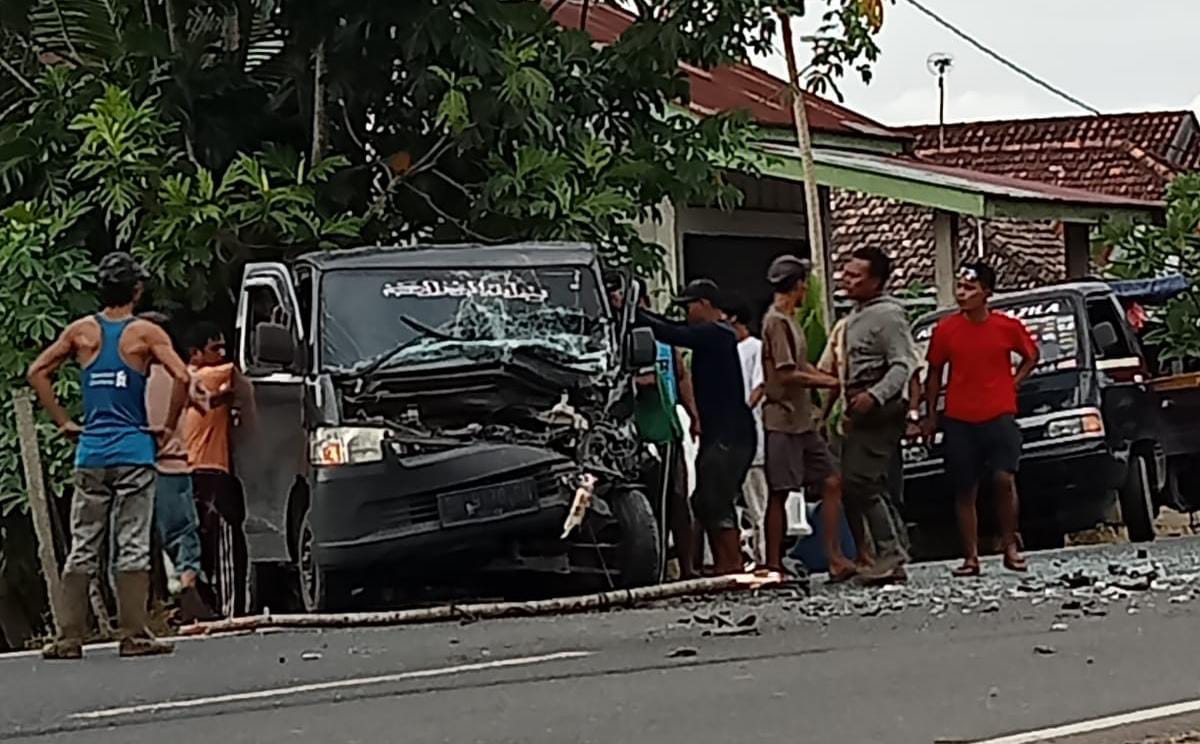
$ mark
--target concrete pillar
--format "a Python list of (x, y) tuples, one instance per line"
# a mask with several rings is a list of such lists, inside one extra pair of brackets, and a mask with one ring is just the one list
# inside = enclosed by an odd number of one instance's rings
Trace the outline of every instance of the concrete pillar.
[(935, 278), (938, 306), (945, 307), (953, 305), (958, 260), (957, 249), (958, 214), (935, 209), (934, 216), (935, 259)]
[(659, 205), (661, 220), (648, 219), (638, 223), (637, 230), (639, 237), (648, 242), (656, 243), (663, 247), (663, 273), (651, 282), (650, 290), (655, 307), (661, 307), (666, 298), (670, 296), (678, 285), (682, 272), (681, 268), (682, 248), (677, 227), (676, 211), (674, 206), (669, 200), (665, 200)]
[(1090, 239), (1090, 224), (1084, 223), (1065, 222), (1064, 229), (1066, 256), (1066, 272), (1068, 278), (1075, 279), (1086, 277), (1090, 272), (1090, 252), (1091, 248)]

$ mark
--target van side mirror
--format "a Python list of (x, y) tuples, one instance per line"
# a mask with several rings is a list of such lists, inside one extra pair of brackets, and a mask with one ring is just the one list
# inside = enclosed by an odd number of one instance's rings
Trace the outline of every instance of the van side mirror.
[(282, 367), (289, 367), (294, 363), (296, 354), (296, 344), (291, 332), (285, 325), (267, 322), (262, 322), (255, 327), (255, 353), (256, 361), (261, 364), (278, 365)]
[(628, 343), (627, 364), (631, 369), (638, 370), (653, 365), (657, 360), (657, 345), (652, 331), (648, 328), (633, 328), (630, 334)]
[(1105, 321), (1095, 325), (1092, 330), (1093, 336), (1100, 351), (1103, 353), (1107, 352), (1117, 346), (1120, 341), (1117, 330), (1112, 322)]

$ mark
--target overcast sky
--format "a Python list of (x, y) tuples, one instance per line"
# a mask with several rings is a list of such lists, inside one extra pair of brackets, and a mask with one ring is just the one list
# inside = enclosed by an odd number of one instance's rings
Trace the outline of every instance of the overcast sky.
[[(1061, 89), (1104, 112), (1197, 108), (1200, 88), (1200, 0), (920, 0), (926, 6), (989, 47)], [(841, 84), (847, 106), (888, 124), (931, 123), (937, 119), (936, 79), (927, 71), (926, 60), (932, 52), (952, 53), (956, 64), (947, 79), (947, 121), (955, 121), (1079, 114), (1086, 112), (1043, 90), (963, 42), (903, 0), (886, 6), (884, 27), (877, 40), (882, 50), (871, 85), (849, 78)], [(786, 76), (782, 53), (758, 62), (775, 73)], [(810, 1), (811, 13), (825, 4)]]

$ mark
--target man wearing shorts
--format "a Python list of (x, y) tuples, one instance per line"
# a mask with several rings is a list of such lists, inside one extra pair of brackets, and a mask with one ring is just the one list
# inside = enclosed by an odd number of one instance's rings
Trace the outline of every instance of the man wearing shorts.
[[(164, 441), (170, 437), (186, 399), (189, 373), (160, 326), (134, 317), (133, 310), (141, 295), (148, 274), (127, 252), (108, 253), (96, 268), (102, 311), (75, 321), (32, 364), (27, 377), (42, 403), (62, 433), (77, 440), (74, 491), (71, 510), (71, 548), (63, 569), (57, 606), (59, 637), (42, 650), (46, 659), (82, 659), (84, 638), (88, 630), (88, 595), (90, 580), (99, 574), (101, 552), (110, 544), (110, 529), (115, 535), (114, 565), (120, 635), (119, 654), (124, 657), (170, 654), (174, 646), (155, 640), (146, 627), (156, 469), (156, 433)], [(84, 415), (83, 427), (75, 423), (56, 397), (52, 378), (62, 363), (72, 358), (80, 365)], [(162, 429), (152, 430), (147, 416), (146, 393), (148, 375), (152, 364), (161, 364), (175, 381)]]
[(840, 581), (855, 575), (855, 566), (842, 552), (840, 541), (841, 506), (841, 480), (835, 469), (828, 445), (817, 431), (812, 400), (813, 388), (836, 388), (838, 379), (815, 369), (808, 359), (806, 339), (795, 317), (797, 307), (806, 294), (809, 264), (791, 254), (776, 258), (768, 269), (767, 279), (774, 291), (774, 300), (763, 321), (762, 361), (764, 377), (763, 423), (765, 430), (765, 467), (769, 494), (766, 517), (766, 568), (782, 572), (786, 521), (786, 501), (792, 491), (803, 491), (809, 500), (822, 499), (823, 532), (829, 563), (830, 582)]
[[(1040, 357), (1038, 347), (1023, 324), (1013, 317), (991, 310), (988, 303), (995, 287), (995, 270), (982, 263), (968, 263), (963, 266), (957, 279), (956, 300), (961, 311), (940, 321), (933, 332), (927, 356), (929, 366), (926, 395), (929, 411), (922, 430), (930, 439), (939, 426), (936, 405), (941, 392), (944, 368), (949, 365), (949, 379), (941, 425), (943, 431), (946, 470), (956, 495), (957, 512), (965, 562), (953, 572), (956, 577), (976, 576), (980, 573), (976, 505), (979, 483), (986, 478), (993, 484), (1003, 545), (1005, 567), (1017, 572), (1028, 570), (1018, 542), (1019, 503), (1015, 482), (1023, 442), (1017, 421), (1017, 389), (1037, 365)], [(1014, 354), (1022, 360), (1014, 374), (1012, 359)]]
[(651, 328), (659, 341), (692, 350), (692, 378), (700, 426), (700, 446), (695, 465), (696, 481), (693, 497), (693, 509), (708, 537), (714, 557), (715, 571), (720, 574), (740, 573), (743, 569), (735, 504), (752, 461), (756, 445), (756, 434), (754, 420), (745, 398), (736, 334), (725, 320), (717, 285), (710, 280), (700, 279), (690, 282), (674, 303), (686, 308), (687, 320), (685, 324), (674, 323), (644, 309), (638, 311), (638, 320)]
[(754, 335), (750, 327), (751, 312), (745, 301), (739, 300), (727, 304), (726, 312), (737, 336), (746, 399), (755, 419), (757, 438), (755, 455), (742, 489), (742, 507), (739, 522), (744, 557), (756, 566), (764, 566), (766, 561), (765, 519), (769, 493), (765, 474), (765, 446), (762, 419), (762, 403), (765, 393), (764, 377), (762, 363), (762, 341)]

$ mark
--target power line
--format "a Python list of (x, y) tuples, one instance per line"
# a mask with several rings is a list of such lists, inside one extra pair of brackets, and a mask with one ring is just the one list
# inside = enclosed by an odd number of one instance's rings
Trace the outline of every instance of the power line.
[(909, 4), (981, 52), (1040, 87), (1065, 100), (1095, 115), (1101, 115), (1101, 111), (1058, 88), (1021, 67), (989, 48), (943, 18), (917, 0), (906, 0)]

